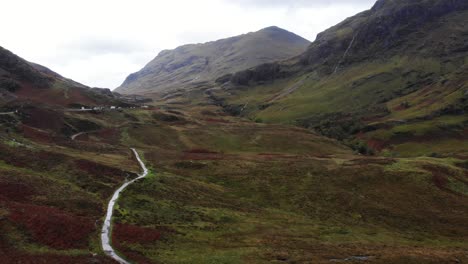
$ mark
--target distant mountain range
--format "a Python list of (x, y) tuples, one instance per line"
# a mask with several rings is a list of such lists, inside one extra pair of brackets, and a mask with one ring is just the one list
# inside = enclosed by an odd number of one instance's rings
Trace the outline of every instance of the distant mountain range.
[(195, 44), (185, 45), (172, 50), (162, 51), (155, 59), (150, 62), (141, 70), (128, 76), (122, 85), (115, 90), (120, 93), (134, 93), (143, 94), (166, 91), (181, 88), (188, 88), (212, 81), (223, 75), (247, 69), (263, 63), (271, 62), (286, 59), (300, 54), (305, 51), (310, 42), (300, 36), (277, 27), (269, 27), (259, 31), (238, 36), (202, 44)]

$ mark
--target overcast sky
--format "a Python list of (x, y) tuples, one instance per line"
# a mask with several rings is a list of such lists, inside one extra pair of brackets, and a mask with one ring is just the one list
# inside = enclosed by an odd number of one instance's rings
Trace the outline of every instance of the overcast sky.
[(293, 32), (313, 41), (318, 33), (359, 12), (370, 8), (376, 0), (69, 0), (8, 0), (1, 3), (0, 25), (2, 25), (0, 36), (0, 45), (26, 59), (48, 67), (64, 76), (93, 87), (115, 88), (121, 84), (128, 74), (139, 70), (162, 50), (175, 48), (184, 44), (206, 42), (259, 30), (266, 27), (275, 25)]

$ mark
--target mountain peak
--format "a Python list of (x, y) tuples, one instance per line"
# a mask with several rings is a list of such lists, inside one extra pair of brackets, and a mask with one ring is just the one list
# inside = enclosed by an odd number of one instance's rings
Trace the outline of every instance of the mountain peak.
[(221, 76), (243, 70), (265, 63), (288, 59), (303, 53), (311, 42), (293, 33), (275, 26), (271, 26), (251, 33), (196, 45), (185, 45), (172, 50), (161, 51), (158, 56), (138, 72), (131, 74), (116, 91), (123, 93), (149, 93), (181, 88), (189, 88), (198, 84), (214, 80)]
[(259, 31), (283, 31), (288, 32), (288, 31), (277, 26), (271, 26), (264, 28)]

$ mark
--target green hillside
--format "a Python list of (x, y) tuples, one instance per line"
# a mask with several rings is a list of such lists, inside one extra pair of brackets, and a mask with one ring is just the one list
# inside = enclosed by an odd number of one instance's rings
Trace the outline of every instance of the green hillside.
[[(352, 17), (322, 33), (301, 57), (288, 64), (268, 64), (232, 75), (221, 88), (210, 90), (213, 95), (238, 114), (266, 122), (298, 124), (321, 132), (325, 135), (340, 139), (358, 138), (378, 152), (383, 151), (390, 155), (403, 156), (436, 155), (467, 157), (467, 144), (466, 115), (468, 100), (467, 58), (468, 52), (466, 41), (468, 30), (466, 26), (467, 8), (466, 1), (378, 1), (372, 9)], [(430, 123), (439, 124), (421, 132), (420, 127)]]

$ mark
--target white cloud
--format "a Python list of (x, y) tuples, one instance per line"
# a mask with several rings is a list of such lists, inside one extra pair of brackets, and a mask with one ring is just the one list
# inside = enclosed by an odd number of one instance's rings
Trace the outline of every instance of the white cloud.
[(275, 25), (296, 33), (310, 40), (314, 40), (317, 33), (360, 11), (370, 8), (374, 0), (351, 1), (337, 0), (304, 1), (248, 0), (174, 0), (170, 1), (152, 0), (83, 0), (79, 1), (43, 0), (16, 0), (2, 2), (2, 7), (0, 45), (16, 53), (26, 59), (44, 65), (65, 76), (90, 86), (107, 87), (114, 88), (121, 84), (128, 74), (137, 71), (164, 49), (171, 49), (184, 44), (205, 42), (258, 30), (265, 27)]

